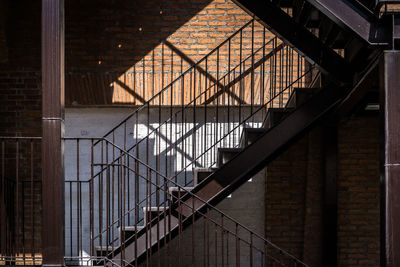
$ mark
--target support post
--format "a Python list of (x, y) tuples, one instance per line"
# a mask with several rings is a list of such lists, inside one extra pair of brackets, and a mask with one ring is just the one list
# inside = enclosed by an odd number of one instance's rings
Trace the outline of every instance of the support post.
[(400, 168), (400, 77), (399, 73), (400, 67), (400, 51), (385, 51), (380, 62), (380, 75), (382, 128), (381, 161), (381, 257), (381, 266), (393, 267), (400, 266)]
[(62, 143), (64, 119), (64, 0), (42, 0), (42, 203), (43, 207), (42, 216), (42, 224), (43, 266), (64, 266), (64, 189), (63, 150)]

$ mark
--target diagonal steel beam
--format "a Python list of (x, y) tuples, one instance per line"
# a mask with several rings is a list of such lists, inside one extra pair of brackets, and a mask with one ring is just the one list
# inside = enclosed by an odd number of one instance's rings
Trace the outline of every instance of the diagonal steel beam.
[(318, 65), (321, 71), (342, 83), (346, 83), (350, 81), (352, 76), (353, 71), (350, 69), (350, 65), (340, 56), (330, 48), (326, 46), (313, 34), (303, 26), (295, 22), (296, 21), (281, 9), (269, 1), (249, 0), (232, 0), (249, 14), (255, 17), (257, 21), (265, 26), (272, 32), (278, 36), (295, 49), (299, 53), (308, 59), (310, 62)]
[(388, 45), (390, 40), (391, 33), (390, 32), (390, 28), (387, 27), (372, 14), (374, 13), (369, 13), (364, 9), (362, 9), (347, 0), (305, 0), (308, 2), (324, 14), (339, 26), (355, 33), (362, 39), (371, 45)]

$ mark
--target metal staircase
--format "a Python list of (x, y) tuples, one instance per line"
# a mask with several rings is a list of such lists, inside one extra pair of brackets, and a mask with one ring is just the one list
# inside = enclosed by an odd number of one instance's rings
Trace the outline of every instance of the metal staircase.
[[(121, 266), (185, 264), (181, 254), (171, 257), (170, 249), (178, 245), (178, 252), (183, 249), (183, 235), (191, 229), (190, 257), (192, 265), (199, 262), (204, 265), (224, 266), (230, 259), (239, 267), (245, 258), (248, 266), (308, 266), (214, 207), (253, 176), (340, 103), (361, 79), (386, 43), (384, 32), (379, 30), (380, 21), (364, 7), (361, 16), (353, 19), (336, 13), (338, 6), (330, 6), (324, 1), (246, 1), (234, 0), (264, 26), (252, 20), (116, 126), (101, 139), (92, 143), (92, 168), (90, 210), (99, 209), (97, 214), (91, 213), (91, 253), (96, 265), (113, 265), (104, 261), (104, 257)], [(362, 30), (352, 27), (357, 19), (366, 19), (383, 37), (370, 39)], [(266, 26), (280, 38), (266, 39)], [(215, 238), (214, 243), (210, 242), (210, 225), (214, 226)], [(243, 42), (246, 33), (252, 38), (250, 45)], [(204, 237), (200, 246), (196, 234)], [(202, 229), (198, 228), (199, 221), (204, 223)], [(243, 254), (243, 246), (247, 252)]]
[[(173, 61), (173, 52), (169, 61), (172, 82), (150, 98), (101, 138), (64, 138), (65, 154), (77, 161), (71, 164), (74, 173), (67, 173), (64, 183), (65, 247), (64, 253), (66, 265), (145, 266), (308, 266), (303, 261), (225, 213), (216, 207), (324, 117), (329, 114), (356, 89), (384, 49), (399, 49), (400, 35), (398, 13), (385, 12), (387, 5), (400, 2), (392, 0), (267, 0), (232, 0), (254, 18), (197, 62), (186, 62), (191, 66), (184, 70), (182, 56), (179, 64)], [(1, 150), (0, 265), (42, 265), (43, 249), (35, 239), (41, 233), (42, 217), (39, 210), (44, 201), (33, 196), (42, 195), (41, 137), (1, 137)], [(143, 58), (143, 75), (147, 64)], [(164, 87), (164, 69), (161, 74)]]

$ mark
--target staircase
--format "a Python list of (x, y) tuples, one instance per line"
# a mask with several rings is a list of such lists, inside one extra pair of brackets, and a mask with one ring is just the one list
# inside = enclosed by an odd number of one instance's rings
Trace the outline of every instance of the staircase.
[[(170, 258), (169, 252), (165, 252), (171, 242), (178, 242), (179, 252), (182, 248), (181, 237), (191, 229), (191, 261), (193, 266), (200, 256), (205, 267), (210, 263), (210, 255), (216, 259), (212, 262), (217, 266), (224, 266), (234, 254), (236, 267), (242, 263), (243, 257), (240, 250), (244, 246), (247, 250), (245, 257), (249, 266), (308, 266), (214, 207), (247, 181), (339, 104), (351, 91), (363, 77), (383, 48), (388, 46), (387, 39), (383, 31), (372, 39), (354, 25), (359, 20), (379, 29), (380, 22), (363, 4), (353, 7), (354, 18), (338, 13), (339, 9), (349, 7), (331, 5), (325, 0), (261, 1), (249, 1), (233, 0), (265, 26), (259, 32), (255, 19), (251, 21), (115, 127), (93, 146), (93, 151), (101, 151), (94, 165), (98, 171), (92, 178), (101, 189), (92, 197), (101, 199), (98, 203), (102, 205), (104, 197), (107, 207), (92, 218), (94, 224), (98, 223), (98, 234), (91, 225), (91, 254), (101, 259), (93, 261), (97, 265), (111, 265), (100, 258), (105, 257), (120, 265), (138, 266), (142, 264), (153, 265), (178, 264), (183, 266), (184, 258)], [(251, 53), (243, 55), (243, 36), (247, 30), (252, 35)], [(115, 202), (110, 191), (116, 183), (119, 191), (117, 213), (111, 207)], [(214, 254), (210, 253), (209, 226), (215, 227)], [(212, 56), (216, 57), (215, 79), (210, 79), (209, 63)], [(205, 238), (200, 246), (196, 243), (196, 230), (200, 222), (204, 222), (199, 234)], [(233, 60), (232, 46), (235, 40), (239, 42), (239, 59)], [(266, 41), (266, 26), (279, 37)], [(263, 41), (257, 45), (254, 41), (256, 32), (261, 34)], [(229, 236), (234, 241), (233, 252), (229, 248)], [(132, 127), (133, 138), (129, 138), (128, 129)], [(197, 251), (202, 245), (202, 258)], [(189, 90), (190, 98), (184, 95)], [(92, 200), (92, 209), (97, 204)], [(133, 187), (128, 187), (134, 179)]]

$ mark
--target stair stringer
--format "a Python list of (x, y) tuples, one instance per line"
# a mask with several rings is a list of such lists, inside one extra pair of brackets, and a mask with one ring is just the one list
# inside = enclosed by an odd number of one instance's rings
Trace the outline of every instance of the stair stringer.
[[(187, 193), (182, 195), (181, 200), (187, 205), (180, 205), (180, 211), (183, 219), (182, 224), (183, 229), (187, 227), (193, 222), (192, 217), (194, 215), (196, 219), (201, 217), (200, 213), (204, 213), (208, 205), (215, 206), (249, 179), (262, 169), (315, 124), (326, 114), (339, 104), (349, 91), (348, 88), (336, 88), (332, 86), (322, 90), (317, 94), (312, 97), (304, 104), (296, 109), (277, 125), (269, 130), (253, 143), (244, 149), (228, 162), (223, 165), (191, 191), (196, 197)], [(125, 245), (124, 256), (126, 262), (132, 263), (137, 259), (139, 264), (145, 259), (146, 249), (138, 249), (136, 257), (134, 253), (135, 249), (134, 241)], [(177, 204), (173, 204), (170, 211), (160, 215), (160, 220), (172, 218), (174, 222), (170, 227), (171, 232), (166, 234), (170, 237), (167, 241), (178, 235), (178, 222), (175, 221), (179, 213), (179, 208)], [(144, 243), (139, 245), (143, 240), (146, 229), (142, 229), (139, 233), (137, 238), (139, 247), (151, 247), (152, 252), (156, 252), (158, 246), (156, 240), (151, 240), (147, 246)], [(117, 250), (113, 260), (119, 260), (121, 251)], [(150, 224), (151, 231), (155, 233), (157, 225)], [(162, 245), (166, 236), (159, 236)], [(193, 214), (193, 207), (195, 211)]]

